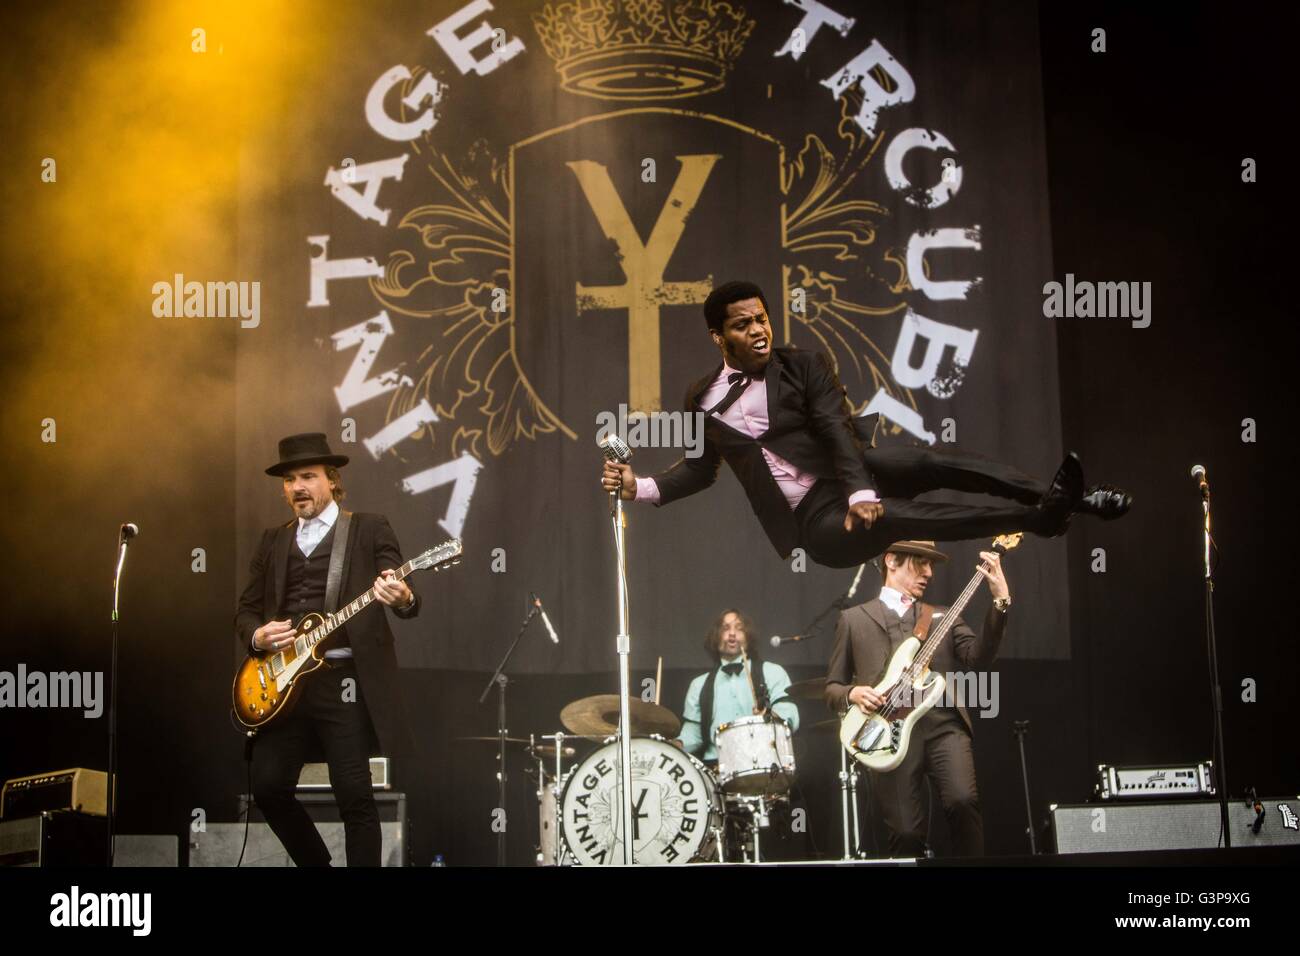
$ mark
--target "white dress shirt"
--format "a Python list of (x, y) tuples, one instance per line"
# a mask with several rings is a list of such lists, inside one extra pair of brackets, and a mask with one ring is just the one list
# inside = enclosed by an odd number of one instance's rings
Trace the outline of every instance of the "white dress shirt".
[(305, 556), (309, 556), (315, 548), (328, 533), (335, 523), (339, 513), (339, 507), (336, 501), (331, 500), (328, 506), (317, 516), (309, 519), (299, 517), (296, 537), (298, 546)]
[(901, 618), (907, 613), (915, 602), (914, 598), (893, 588), (886, 586), (881, 589), (880, 596), (881, 602)]
[[(296, 536), (298, 546), (304, 555), (309, 556), (329, 532), (336, 522), (339, 512), (339, 506), (332, 500), (318, 516), (309, 519), (299, 518)], [(351, 658), (353, 654), (351, 647), (328, 649), (323, 656), (328, 660), (334, 660)]]

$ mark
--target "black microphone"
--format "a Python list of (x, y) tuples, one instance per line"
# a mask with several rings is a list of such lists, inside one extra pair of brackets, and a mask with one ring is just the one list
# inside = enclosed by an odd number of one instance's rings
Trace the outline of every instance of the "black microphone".
[(139, 534), (139, 527), (133, 523), (123, 523), (120, 528), (120, 536), (122, 540), (133, 538)]
[(795, 643), (807, 640), (813, 638), (815, 634), (804, 634), (788, 637), (774, 636), (769, 640), (772, 647), (778, 647), (786, 643)]
[(536, 594), (530, 592), (533, 603), (539, 612), (542, 621), (553, 643), (558, 644), (559, 638), (544, 609), (541, 601)]
[(1204, 466), (1198, 464), (1193, 466), (1190, 473), (1191, 477), (1198, 479), (1198, 488), (1203, 498), (1208, 499), (1210, 494), (1206, 470)]

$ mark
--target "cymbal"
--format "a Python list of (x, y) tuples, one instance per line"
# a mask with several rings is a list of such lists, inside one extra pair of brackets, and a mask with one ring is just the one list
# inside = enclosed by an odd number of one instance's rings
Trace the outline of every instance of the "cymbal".
[[(489, 736), (462, 736), (454, 739), (461, 741), (498, 743), (500, 739), (496, 734)], [(527, 745), (531, 742), (525, 738), (506, 737), (504, 742), (511, 744)]]
[[(522, 746), (538, 756), (549, 758), (554, 758), (556, 749), (554, 744), (531, 743), (530, 740), (522, 738), (506, 737), (505, 739), (507, 744)], [(494, 736), (463, 736), (454, 739), (461, 741), (497, 744), (500, 738)], [(576, 755), (576, 751), (573, 747), (565, 745), (562, 750), (562, 757), (571, 757)]]
[[(552, 759), (556, 756), (556, 747), (553, 745), (539, 745), (532, 746), (531, 751), (536, 756)], [(561, 756), (566, 757), (571, 757), (576, 755), (576, 749), (570, 746), (566, 745), (562, 749)]]
[(787, 696), (794, 699), (823, 700), (826, 681), (825, 677), (816, 677), (793, 683), (786, 689)]
[[(618, 695), (607, 694), (587, 697), (571, 702), (562, 709), (560, 719), (564, 726), (575, 734), (598, 738), (617, 733), (620, 713), (620, 699)], [(665, 707), (635, 698), (629, 700), (630, 734), (637, 736), (657, 734), (670, 738), (677, 736), (681, 726), (678, 717)]]

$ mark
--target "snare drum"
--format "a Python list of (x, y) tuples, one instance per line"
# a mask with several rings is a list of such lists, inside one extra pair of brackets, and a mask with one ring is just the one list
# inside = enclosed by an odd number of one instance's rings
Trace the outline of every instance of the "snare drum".
[(743, 717), (719, 726), (716, 741), (720, 787), (724, 792), (751, 795), (772, 795), (787, 792), (796, 771), (791, 731), (785, 722), (763, 715)]
[[(631, 739), (632, 802), (634, 809), (634, 861), (644, 865), (680, 864), (717, 858), (717, 837), (722, 821), (721, 806), (711, 771), (695, 758), (657, 736)], [(619, 825), (619, 745), (616, 739), (587, 757), (567, 775), (561, 797), (561, 838), (569, 858), (580, 865), (618, 865), (623, 861), (622, 829)]]

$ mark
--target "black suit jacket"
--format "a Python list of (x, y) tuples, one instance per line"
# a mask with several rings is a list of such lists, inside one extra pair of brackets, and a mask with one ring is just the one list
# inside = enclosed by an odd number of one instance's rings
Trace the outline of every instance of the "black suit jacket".
[[(392, 634), (384, 605), (377, 602), (354, 616), (342, 629), (351, 645), (361, 691), (384, 754), (410, 748), (410, 738), (399, 693), (398, 668)], [(241, 648), (248, 653), (253, 632), (274, 617), (284, 598), (288, 561), (298, 522), (296, 518), (286, 524), (265, 531), (251, 561), (248, 583), (240, 597), (234, 624)], [(351, 519), (338, 600), (342, 606), (370, 589), (381, 570), (396, 570), (403, 562), (397, 538), (384, 515), (354, 512)], [(417, 592), (414, 605), (404, 610), (388, 609), (401, 618), (416, 617), (422, 604)]]
[[(883, 678), (894, 650), (886, 615), (895, 615), (878, 597), (870, 601), (843, 611), (838, 619), (835, 642), (831, 655), (825, 690), (825, 700), (832, 711), (843, 712), (849, 706), (847, 698), (853, 686), (874, 686)], [(930, 670), (939, 673), (986, 670), (995, 658), (1005, 631), (1007, 614), (990, 607), (979, 636), (959, 617), (931, 660)], [(941, 623), (941, 615), (947, 609), (937, 608), (928, 633)], [(968, 731), (972, 730), (971, 721), (965, 707), (957, 707)], [(905, 627), (906, 636), (911, 636), (911, 627)]]
[[(756, 439), (737, 431), (714, 416), (705, 416), (703, 454), (697, 458), (684, 458), (655, 477), (662, 505), (701, 491), (715, 482), (721, 461), (725, 460), (738, 478), (767, 536), (782, 558), (787, 558), (800, 541), (798, 521), (762, 457), (763, 447), (821, 481), (837, 483), (837, 492), (845, 496), (874, 486), (863, 459), (864, 442), (870, 438), (875, 419), (854, 418), (844, 390), (825, 353), (782, 347), (774, 349), (765, 374), (769, 429)], [(685, 412), (700, 412), (699, 399), (722, 370), (721, 362), (712, 373), (691, 385), (685, 396)]]

